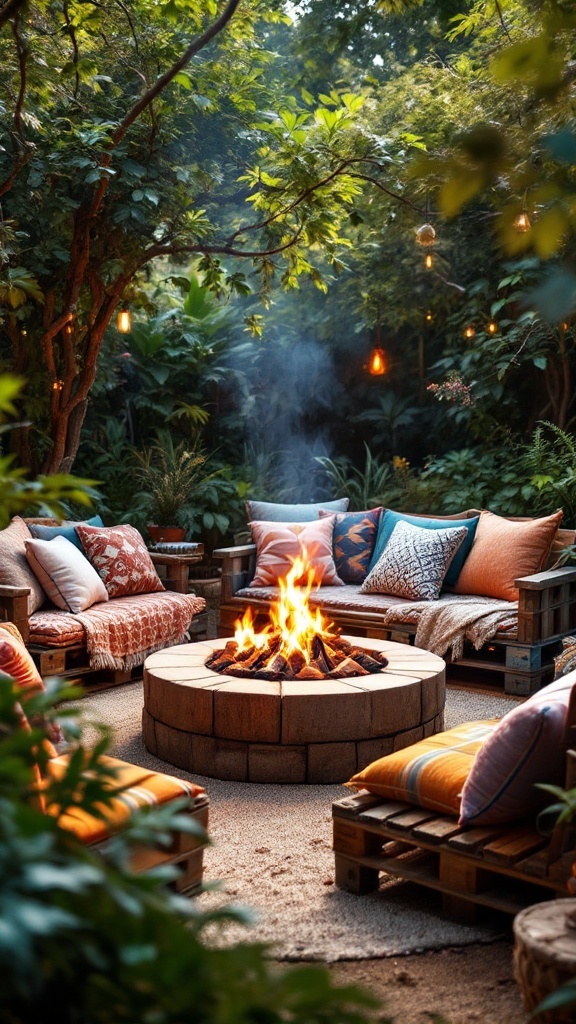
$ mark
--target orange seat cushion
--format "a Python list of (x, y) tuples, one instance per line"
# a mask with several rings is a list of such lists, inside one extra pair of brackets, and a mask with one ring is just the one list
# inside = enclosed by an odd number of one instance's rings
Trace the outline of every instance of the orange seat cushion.
[(436, 734), (375, 761), (354, 776), (345, 786), (358, 790), (364, 789), (371, 793), (385, 798), (411, 803), (442, 813), (459, 814), (462, 790), (477, 752), (492, 734), (498, 723), (496, 719), (470, 722)]
[[(206, 791), (201, 786), (166, 774), (156, 772), (110, 757), (105, 757), (101, 759), (107, 767), (112, 767), (117, 771), (113, 786), (128, 786), (126, 790), (112, 800), (112, 804), (104, 809), (105, 820), (97, 818), (78, 808), (73, 808), (60, 815), (58, 808), (51, 807), (48, 812), (57, 817), (60, 826), (71, 831), (88, 846), (103, 841), (127, 822), (131, 815), (140, 809), (164, 804), (178, 798), (186, 798), (191, 802)], [(48, 774), (55, 778), (62, 777), (68, 761), (65, 754), (51, 760), (48, 764)]]

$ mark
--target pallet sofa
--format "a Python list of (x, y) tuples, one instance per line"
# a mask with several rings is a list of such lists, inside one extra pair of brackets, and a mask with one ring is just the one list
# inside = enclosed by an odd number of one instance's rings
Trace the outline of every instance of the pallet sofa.
[[(576, 629), (576, 567), (553, 567), (564, 548), (574, 543), (575, 531), (557, 528), (561, 516), (557, 513), (542, 540), (545, 546), (544, 556), (528, 553), (519, 559), (519, 566), (531, 566), (530, 571), (512, 572), (508, 586), (498, 592), (509, 595), (507, 600), (495, 602), (499, 608), (493, 619), (483, 618), (483, 634), (480, 643), (472, 623), (463, 642), (438, 649), (420, 640), (418, 622), (441, 605), (454, 607), (455, 602), (473, 602), (475, 597), (491, 608), (489, 569), (508, 553), (496, 544), (488, 560), (487, 581), (479, 593), (457, 594), (443, 589), (438, 598), (425, 604), (384, 593), (363, 593), (358, 582), (335, 586), (322, 584), (310, 594), (310, 605), (319, 608), (336, 627), (348, 634), (416, 644), (430, 649), (447, 660), (450, 673), (464, 684), (470, 675), (476, 683), (482, 678), (488, 685), (503, 686), (505, 693), (528, 696), (553, 677), (554, 657), (560, 652), (563, 638)], [(278, 588), (272, 585), (254, 586), (258, 549), (254, 542), (215, 550), (212, 556), (222, 561), (222, 593), (219, 636), (233, 635), (236, 620), (250, 608), (258, 628), (267, 621), (271, 604), (278, 598)], [(498, 517), (489, 512), (471, 509), (453, 516), (429, 517), (392, 513), (410, 523), (434, 523), (447, 528), (466, 521), (480, 523), (471, 550), (481, 543), (484, 523), (488, 533), (496, 529), (523, 534), (544, 521)], [(271, 516), (276, 508), (286, 509), (281, 515), (290, 516), (290, 509), (304, 509), (309, 521), (327, 506), (276, 506), (254, 501), (251, 526), (258, 528), (260, 521), (254, 516)], [(335, 540), (339, 525), (345, 530), (347, 518), (370, 514), (335, 512), (333, 551), (338, 572), (350, 535)], [(373, 545), (378, 544), (379, 527)], [(469, 554), (463, 565), (469, 566)]]
[(94, 688), (110, 687), (141, 676), (144, 658), (153, 651), (191, 638), (202, 639), (206, 634), (207, 621), (204, 598), (180, 592), (180, 578), (169, 573), (162, 582), (140, 534), (130, 526), (106, 528), (97, 522), (59, 524), (44, 520), (25, 520), (16, 516), (0, 534), (0, 621), (15, 622), (42, 676), (58, 675)]
[(538, 811), (554, 802), (554, 797), (537, 789), (537, 783), (548, 783), (569, 789), (576, 786), (576, 751), (569, 748), (576, 742), (576, 669), (545, 687), (497, 721), (468, 723), (436, 735), (372, 763), (346, 783), (356, 794), (332, 804), (336, 885), (359, 895), (378, 889), (380, 874), (408, 880), (440, 892), (445, 914), (472, 922), (481, 907), (513, 914), (532, 903), (574, 894), (576, 867), (576, 832), (572, 825), (556, 825), (544, 835)]
[[(58, 752), (53, 743), (61, 744), (63, 738), (58, 726), (45, 725), (44, 755), (41, 775), (39, 765), (35, 766), (36, 806), (57, 818), (60, 827), (73, 833), (78, 840), (98, 852), (104, 852), (113, 835), (124, 827), (132, 817), (142, 809), (166, 805), (178, 800), (178, 813), (194, 823), (192, 829), (180, 828), (173, 830), (168, 846), (138, 845), (131, 850), (130, 861), (132, 870), (138, 873), (163, 865), (173, 865), (178, 869), (171, 886), (179, 893), (190, 894), (200, 887), (203, 875), (203, 851), (207, 843), (209, 797), (202, 786), (104, 755), (100, 761), (108, 776), (107, 786), (110, 802), (98, 808), (100, 813), (94, 815), (75, 805), (63, 808), (49, 802), (51, 781), (57, 782), (65, 773), (69, 754)], [(0, 625), (0, 679), (15, 681), (22, 694), (19, 710), (22, 727), (29, 729), (26, 708), (28, 698), (38, 691), (44, 690), (44, 683), (15, 626), (9, 622)], [(35, 727), (42, 726), (42, 722), (34, 721)]]

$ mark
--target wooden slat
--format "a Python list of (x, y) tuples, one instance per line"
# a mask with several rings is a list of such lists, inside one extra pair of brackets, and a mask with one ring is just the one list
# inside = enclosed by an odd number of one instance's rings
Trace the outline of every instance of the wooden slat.
[(436, 817), (413, 829), (413, 835), (415, 839), (421, 840), (430, 843), (437, 843), (444, 842), (448, 839), (452, 839), (463, 831), (462, 830), (455, 819)]

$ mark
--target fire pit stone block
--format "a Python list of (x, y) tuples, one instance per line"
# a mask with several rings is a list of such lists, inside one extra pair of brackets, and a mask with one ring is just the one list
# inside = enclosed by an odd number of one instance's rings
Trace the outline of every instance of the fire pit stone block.
[(280, 744), (281, 724), (281, 689), (279, 683), (259, 680), (256, 688), (251, 680), (236, 679), (232, 682), (227, 682), (216, 690), (214, 696), (214, 735), (220, 738), (238, 740), (246, 742)]

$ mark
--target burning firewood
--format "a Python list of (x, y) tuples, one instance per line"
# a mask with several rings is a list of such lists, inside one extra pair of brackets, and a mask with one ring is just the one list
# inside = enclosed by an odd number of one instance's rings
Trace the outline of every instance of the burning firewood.
[(362, 666), (360, 662), (350, 657), (346, 657), (340, 663), (330, 670), (329, 674), (331, 678), (343, 678), (357, 676), (364, 676), (370, 674), (370, 670)]

